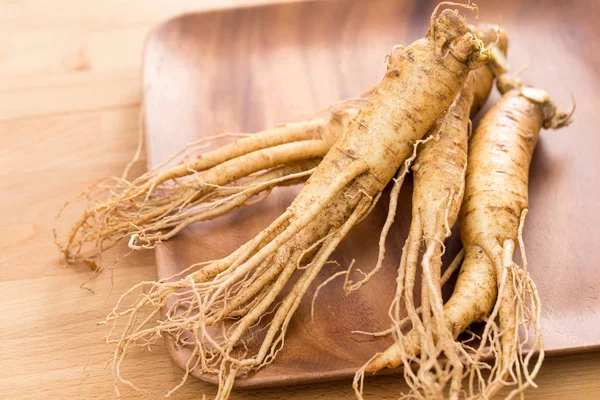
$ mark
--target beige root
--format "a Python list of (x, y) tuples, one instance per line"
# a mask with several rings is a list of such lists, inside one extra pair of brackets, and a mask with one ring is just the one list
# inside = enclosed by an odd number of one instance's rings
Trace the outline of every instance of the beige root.
[[(219, 381), (218, 398), (227, 398), (236, 376), (253, 372), (272, 362), (284, 344), (285, 334), (292, 317), (308, 289), (340, 241), (371, 209), (381, 192), (435, 121), (449, 106), (460, 90), (470, 71), (488, 60), (486, 51), (455, 11), (446, 10), (436, 18), (427, 37), (416, 42), (389, 58), (387, 73), (345, 132), (323, 159), (287, 211), (263, 231), (227, 258), (200, 265), (183, 278), (143, 284), (125, 293), (106, 322), (125, 321), (122, 333), (112, 340), (117, 344), (113, 372), (117, 381), (131, 384), (121, 377), (120, 366), (126, 354), (135, 346), (153, 344), (163, 335), (170, 335), (180, 345), (190, 346), (192, 355), (186, 369), (217, 374)], [(128, 306), (124, 304), (141, 288), (147, 289)], [(164, 320), (156, 322), (156, 317), (163, 308)], [(266, 329), (261, 335), (254, 335), (256, 329)], [(431, 89), (422, 91), (423, 84)], [(410, 117), (419, 113), (419, 118)]]
[[(446, 326), (441, 293), (441, 259), (444, 239), (450, 235), (450, 227), (455, 223), (462, 198), (467, 155), (466, 151), (469, 122), (469, 112), (473, 99), (475, 80), (472, 72), (470, 78), (440, 124), (430, 136), (436, 140), (426, 143), (420, 152), (414, 167), (413, 219), (398, 271), (397, 293), (390, 312), (394, 326), (394, 334), (403, 352), (418, 342), (421, 351), (419, 359), (398, 358), (397, 362), (403, 362), (407, 372), (406, 380), (412, 391), (406, 396), (420, 398), (439, 398), (450, 381), (450, 398), (457, 398), (461, 386), (463, 367), (451, 333)], [(423, 241), (426, 247), (422, 262), (421, 319), (418, 315), (419, 311), (415, 306), (413, 294), (420, 248)], [(408, 338), (404, 338), (402, 330), (404, 325), (400, 320), (400, 305), (403, 301), (413, 330)], [(447, 356), (449, 368), (443, 368), (439, 362), (439, 354)], [(359, 382), (367, 367), (358, 370), (355, 386)], [(416, 374), (411, 371), (412, 361), (418, 361), (419, 365)], [(362, 388), (355, 387), (359, 395)]]
[[(225, 134), (203, 139), (190, 145), (171, 159), (131, 182), (121, 178), (111, 178), (95, 184), (80, 196), (88, 205), (82, 216), (73, 226), (64, 239), (56, 241), (67, 263), (85, 262), (95, 268), (102, 252), (114, 246), (123, 239), (128, 239), (132, 249), (151, 248), (161, 241), (168, 239), (193, 222), (208, 220), (230, 212), (239, 207), (262, 198), (276, 186), (297, 184), (305, 181), (311, 172), (356, 114), (360, 101), (348, 100), (330, 108), (326, 116), (317, 115), (314, 119), (298, 123), (292, 123), (254, 134)], [(224, 137), (242, 137), (237, 141), (209, 152), (200, 152), (214, 141)]]
[[(403, 363), (407, 372), (411, 370), (413, 361), (419, 362), (417, 373), (407, 373), (406, 379), (411, 389), (407, 397), (428, 398), (439, 398), (449, 384), (449, 398), (458, 398), (461, 389), (463, 366), (451, 330), (447, 327), (441, 291), (441, 260), (444, 250), (443, 242), (450, 234), (450, 229), (455, 223), (462, 200), (467, 159), (467, 144), (470, 127), (469, 115), (474, 114), (481, 107), (492, 87), (493, 73), (487, 66), (471, 73), (462, 91), (444, 116), (430, 131), (428, 140), (420, 147), (414, 167), (413, 219), (398, 271), (397, 286), (398, 290), (389, 312), (394, 325), (391, 331), (398, 340), (396, 346), (412, 348), (416, 342), (420, 348), (419, 358), (401, 358), (399, 354), (394, 363)], [(496, 53), (503, 55), (506, 51), (507, 43), (505, 35), (496, 27), (488, 27), (481, 30), (479, 37), (486, 37), (489, 45), (498, 42), (501, 47)], [(413, 294), (419, 257), (422, 243), (426, 244), (422, 262), (421, 309), (416, 309)], [(386, 221), (380, 242), (380, 254), (376, 268), (362, 280), (348, 289), (355, 290), (367, 281), (381, 267), (385, 253), (381, 250), (393, 216)], [(355, 381), (355, 388), (360, 397), (362, 387), (357, 386), (366, 370), (374, 372), (372, 366), (358, 370)], [(402, 330), (408, 318), (413, 329), (408, 338), (404, 338)], [(401, 304), (403, 304), (409, 316), (400, 322)], [(398, 196), (396, 185), (392, 191), (391, 205)], [(440, 364), (440, 353), (447, 359), (446, 368)]]
[[(487, 148), (493, 151), (503, 150), (511, 154), (511, 158), (488, 166), (495, 167), (492, 171), (505, 173), (509, 177), (486, 175), (474, 170), (472, 197), (476, 198), (487, 197), (482, 193), (485, 188), (491, 187), (500, 179), (511, 184), (513, 198), (497, 203), (498, 191), (502, 191), (502, 186), (497, 186), (486, 196), (494, 203), (494, 207), (488, 206), (485, 213), (473, 202), (464, 205), (463, 216), (466, 225), (463, 242), (477, 243), (478, 239), (484, 237), (481, 230), (486, 228), (490, 231), (487, 235), (498, 239), (482, 241), (480, 245), (495, 266), (498, 291), (496, 302), (487, 320), (477, 354), (485, 354), (487, 340), (495, 359), (488, 380), (484, 385), (479, 378), (479, 387), (486, 398), (492, 397), (506, 385), (517, 386), (509, 393), (508, 399), (520, 394), (528, 387), (536, 385), (533, 381), (541, 366), (544, 356), (540, 323), (541, 313), (539, 296), (535, 284), (529, 276), (527, 259), (522, 235), (525, 219), (528, 213), (527, 178), (531, 157), (537, 141), (541, 127), (557, 129), (567, 125), (571, 122), (574, 109), (569, 113), (558, 111), (546, 92), (538, 89), (523, 86), (519, 79), (503, 76), (498, 79), (498, 85), (503, 97), (495, 113), (490, 112), (491, 116), (482, 122), (481, 135), (477, 143), (480, 149)], [(513, 255), (518, 244), (523, 264), (522, 268), (513, 262)], [(489, 125), (495, 121), (502, 127), (496, 132), (492, 132)], [(537, 356), (535, 363), (530, 367), (531, 358)], [(497, 219), (495, 224), (490, 223), (489, 218)], [(480, 221), (480, 226), (475, 225), (475, 221)], [(489, 160), (479, 161), (483, 164)], [(526, 349), (528, 354), (523, 356)]]

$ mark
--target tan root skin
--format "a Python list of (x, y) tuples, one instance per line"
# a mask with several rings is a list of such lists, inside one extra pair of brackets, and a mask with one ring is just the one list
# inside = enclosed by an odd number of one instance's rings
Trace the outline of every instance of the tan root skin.
[[(503, 78), (499, 80), (500, 91), (507, 91), (499, 102), (487, 113), (470, 141), (465, 193), (459, 219), (462, 239), (466, 254), (453, 294), (443, 308), (447, 326), (455, 338), (475, 321), (486, 321), (482, 343), (475, 348), (464, 346), (461, 352), (469, 384), (468, 398), (490, 398), (506, 385), (517, 386), (508, 397), (513, 397), (532, 385), (543, 360), (543, 347), (540, 331), (540, 305), (536, 287), (528, 274), (521, 232), (528, 209), (528, 175), (530, 162), (541, 128), (559, 128), (569, 123), (572, 116), (557, 111), (545, 92), (536, 89), (522, 87), (518, 80)], [(397, 367), (401, 360), (410, 360), (423, 350), (413, 331), (375, 359), (365, 368), (372, 373), (384, 367)], [(513, 254), (518, 246), (521, 250), (524, 266), (519, 268), (512, 260)], [(480, 360), (496, 356), (490, 368)], [(532, 348), (527, 356), (521, 355), (526, 343)], [(539, 355), (534, 365), (529, 365), (534, 354)], [(488, 369), (488, 377), (484, 378), (479, 372)], [(531, 329), (534, 335), (526, 334)]]
[[(284, 342), (286, 329), (303, 296), (343, 237), (371, 208), (374, 201), (437, 118), (447, 109), (462, 87), (470, 71), (482, 65), (487, 59), (486, 52), (456, 11), (445, 10), (434, 20), (426, 38), (417, 41), (389, 59), (386, 75), (341, 137), (323, 159), (288, 210), (262, 232), (227, 258), (199, 265), (185, 278), (142, 284), (123, 295), (107, 322), (125, 319), (121, 333), (112, 341), (117, 344), (113, 369), (116, 382), (130, 383), (121, 377), (120, 366), (130, 347), (155, 343), (161, 335), (171, 334), (179, 344), (190, 346), (192, 352), (184, 379), (192, 369), (219, 375), (219, 399), (228, 398), (235, 376), (254, 371), (272, 362)], [(252, 337), (252, 327), (262, 321), (265, 331), (260, 339)], [(165, 320), (156, 322), (157, 314), (175, 294), (177, 299), (167, 306)], [(140, 287), (146, 290), (146, 295), (137, 297), (130, 306), (123, 305)], [(280, 302), (275, 301), (285, 287), (290, 289)], [(149, 313), (150, 317), (142, 319), (140, 311)], [(297, 279), (293, 285), (288, 283), (294, 274)]]

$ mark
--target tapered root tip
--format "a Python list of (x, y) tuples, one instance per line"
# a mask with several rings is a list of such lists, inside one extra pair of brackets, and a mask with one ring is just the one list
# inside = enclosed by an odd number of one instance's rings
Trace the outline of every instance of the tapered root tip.
[(371, 374), (376, 372), (387, 367), (385, 365), (385, 361), (383, 361), (382, 354), (381, 354), (369, 363), (364, 369), (365, 373), (367, 373)]
[(400, 352), (401, 350), (399, 343), (396, 342), (386, 350), (373, 359), (365, 368), (365, 373), (371, 374), (387, 368), (395, 368), (399, 366), (401, 362)]

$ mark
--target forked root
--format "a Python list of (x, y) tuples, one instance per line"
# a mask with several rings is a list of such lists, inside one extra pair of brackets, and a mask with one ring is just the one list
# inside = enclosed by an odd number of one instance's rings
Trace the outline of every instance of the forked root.
[(350, 271), (349, 269), (346, 280), (344, 284), (344, 290), (347, 295), (354, 291), (359, 289), (368, 283), (383, 267), (383, 263), (385, 259), (387, 234), (388, 235), (394, 221), (398, 205), (399, 195), (406, 176), (410, 170), (410, 168), (418, 153), (419, 146), (428, 142), (434, 139), (435, 135), (428, 135), (425, 139), (419, 140), (415, 142), (411, 156), (405, 160), (393, 181), (393, 185), (391, 190), (387, 216), (381, 231), (378, 245), (379, 249), (377, 261), (373, 269), (365, 274), (363, 278), (356, 282), (353, 282), (349, 279)]
[(211, 197), (205, 199), (200, 205), (191, 207), (187, 212), (170, 215), (161, 219), (147, 228), (131, 234), (129, 243), (129, 247), (133, 249), (150, 249), (155, 247), (157, 243), (168, 240), (190, 225), (196, 222), (211, 220), (227, 214), (242, 206), (256, 203), (263, 200), (274, 187), (292, 185), (304, 182), (313, 172), (320, 159), (311, 159), (270, 170), (249, 180), (242, 186), (217, 188)]
[[(492, 259), (485, 253), (466, 259), (460, 274), (457, 286), (487, 272), (492, 271), (499, 280), (486, 288), (494, 294), (498, 290), (497, 300), (490, 303), (487, 310), (480, 307), (488, 293), (474, 297), (475, 287), (464, 286), (464, 291), (454, 294), (444, 307), (448, 328), (453, 334), (453, 348), (461, 365), (455, 364), (441, 348), (442, 341), (433, 343), (439, 354), (447, 355), (441, 360), (423, 360), (422, 353), (426, 347), (420, 340), (420, 336), (414, 328), (408, 334), (400, 336), (398, 341), (383, 353), (376, 355), (363, 366), (355, 376), (354, 386), (357, 397), (362, 399), (362, 382), (365, 374), (372, 373), (384, 368), (394, 368), (403, 364), (405, 378), (411, 389), (410, 398), (430, 399), (442, 396), (490, 399), (506, 386), (515, 386), (507, 398), (512, 398), (520, 394), (528, 387), (535, 386), (534, 380), (544, 359), (544, 350), (541, 335), (541, 309), (537, 288), (527, 272), (527, 262), (521, 237), (522, 228), (519, 228), (519, 241), (524, 267), (520, 267), (511, 260), (515, 242), (507, 241), (503, 247), (497, 248)], [(485, 325), (477, 343), (470, 340), (457, 341), (458, 335), (479, 320), (485, 320)], [(450, 382), (450, 388), (433, 393), (432, 382)], [(423, 370), (424, 366), (431, 376), (429, 381)], [(488, 267), (480, 268), (485, 257)], [(496, 262), (501, 266), (496, 274)], [(473, 304), (465, 302), (469, 296)], [(461, 389), (457, 391), (455, 386), (460, 384)], [(454, 370), (454, 375), (447, 375)]]
[[(364, 378), (366, 373), (373, 373), (385, 368), (396, 368), (405, 358), (412, 369), (413, 365), (409, 361), (415, 358), (418, 354), (418, 338), (414, 330), (408, 335), (404, 337), (404, 328), (410, 325), (412, 316), (407, 316), (401, 320), (394, 319), (394, 313), (392, 309), (398, 306), (394, 303), (390, 309), (390, 315), (394, 322), (394, 326), (386, 331), (373, 333), (357, 331), (352, 332), (378, 337), (392, 334), (398, 341), (383, 354), (381, 353), (376, 354), (363, 365), (355, 374), (353, 382), (353, 388), (357, 398), (363, 399)], [(459, 267), (463, 260), (465, 253), (463, 248), (455, 257), (441, 277), (440, 284), (443, 286), (450, 278)], [(411, 372), (405, 372), (405, 380), (408, 382), (416, 376)], [(421, 306), (415, 309), (416, 314), (421, 314)], [(400, 352), (405, 352), (405, 357), (400, 356)], [(403, 341), (402, 345), (399, 341)]]
[[(178, 346), (187, 346), (191, 351), (191, 356), (185, 366), (186, 371), (183, 380), (193, 371), (216, 374), (219, 380), (218, 400), (228, 398), (235, 377), (255, 371), (271, 363), (283, 345), (288, 326), (304, 295), (341, 240), (369, 209), (372, 200), (351, 182), (364, 171), (364, 166), (358, 162), (349, 164), (330, 186), (332, 193), (297, 217), (291, 208), (254, 239), (225, 259), (204, 263), (190, 269), (184, 278), (142, 283), (123, 295), (105, 322), (113, 324), (113, 330), (119, 321), (124, 321), (122, 332), (117, 338), (109, 337), (108, 342), (117, 344), (113, 361), (114, 382), (133, 385), (121, 375), (120, 366), (128, 352), (134, 347), (145, 347), (153, 345), (164, 335), (170, 335)], [(123, 306), (127, 299), (139, 292), (140, 287), (144, 289), (128, 308)], [(291, 285), (293, 275), (299, 270), (298, 279)], [(258, 339), (257, 330), (267, 330)], [(162, 308), (164, 320), (158, 321)], [(307, 251), (314, 254), (307, 259)]]
[[(528, 210), (524, 209), (521, 215), (518, 231), (518, 244), (523, 262), (522, 268), (512, 261), (516, 243), (511, 239), (505, 240), (501, 249), (495, 255), (499, 280), (497, 301), (486, 323), (480, 344), (474, 354), (478, 359), (496, 357), (485, 384), (480, 378), (477, 382), (482, 398), (491, 398), (506, 386), (516, 386), (506, 398), (512, 398), (520, 394), (530, 386), (536, 387), (534, 380), (544, 360), (544, 350), (541, 332), (541, 312), (539, 295), (535, 284), (528, 274), (528, 263), (522, 238), (523, 227)], [(535, 360), (532, 365), (532, 360), (535, 355)]]
[[(299, 123), (287, 124), (274, 129), (254, 134), (226, 134), (204, 139), (188, 146), (176, 156), (131, 182), (121, 178), (109, 178), (91, 187), (80, 196), (87, 204), (85, 211), (66, 236), (56, 241), (67, 263), (85, 262), (95, 266), (102, 253), (127, 238), (132, 249), (152, 248), (160, 241), (169, 239), (191, 223), (215, 218), (228, 213), (239, 207), (262, 199), (276, 186), (297, 184), (304, 182), (335, 141), (347, 127), (362, 101), (357, 100), (333, 106), (327, 116), (318, 116), (313, 119)], [(209, 152), (201, 152), (215, 140), (230, 136), (242, 138), (230, 144)]]
[[(443, 242), (450, 234), (457, 217), (462, 200), (467, 159), (467, 146), (469, 127), (469, 114), (473, 101), (476, 79), (471, 73), (466, 85), (450, 107), (444, 118), (431, 129), (429, 140), (421, 148), (414, 166), (413, 218), (398, 270), (396, 295), (390, 309), (394, 335), (397, 341), (390, 351), (374, 359), (358, 373), (372, 372), (382, 367), (395, 367), (401, 364), (405, 365), (405, 379), (412, 391), (407, 395), (419, 398), (440, 398), (448, 388), (450, 399), (458, 398), (461, 388), (463, 368), (452, 333), (446, 321), (441, 290), (442, 285), (441, 258), (445, 250)], [(421, 308), (415, 306), (414, 293), (419, 259), (422, 267)], [(404, 325), (400, 319), (403, 304), (412, 328), (410, 333), (405, 336), (403, 331)], [(446, 366), (442, 366), (439, 361), (442, 354), (448, 361)], [(421, 260), (420, 253), (424, 242), (425, 249)]]

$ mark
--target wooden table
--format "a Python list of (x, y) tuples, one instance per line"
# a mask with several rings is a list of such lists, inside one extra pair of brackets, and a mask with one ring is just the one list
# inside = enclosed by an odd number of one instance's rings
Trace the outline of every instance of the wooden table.
[[(56, 2), (44, 0), (33, 2), (7, 0), (0, 2), (0, 295), (2, 301), (0, 340), (0, 399), (110, 398), (113, 394), (111, 371), (105, 367), (111, 356), (111, 348), (102, 342), (107, 329), (96, 325), (109, 311), (119, 294), (138, 281), (156, 279), (152, 253), (136, 254), (126, 259), (112, 274), (107, 273), (86, 285), (91, 291), (79, 287), (91, 275), (87, 268), (61, 268), (57, 250), (51, 238), (57, 209), (97, 178), (119, 174), (134, 152), (137, 140), (140, 93), (140, 66), (143, 41), (149, 30), (160, 21), (185, 11), (261, 3), (269, 0), (189, 1), (185, 0), (73, 1)], [(549, 357), (538, 379), (540, 389), (527, 392), (530, 399), (600, 399), (600, 354), (589, 354)], [(143, 390), (121, 389), (124, 398), (158, 398), (179, 381), (181, 374), (161, 345), (150, 354), (137, 352), (130, 357), (123, 372)], [(343, 399), (352, 398), (349, 381), (233, 394), (232, 399)], [(396, 398), (405, 387), (398, 376), (370, 378), (366, 394), (378, 399)], [(193, 380), (176, 393), (175, 399), (199, 398), (201, 393), (214, 394), (214, 388)], [(145, 163), (142, 159), (133, 172), (140, 173)]]

